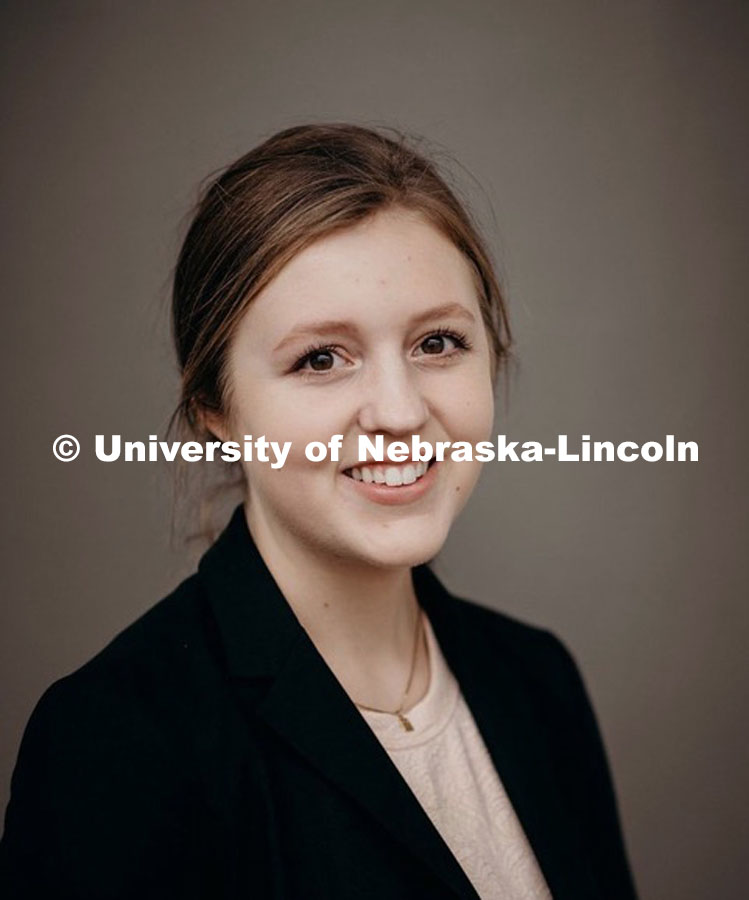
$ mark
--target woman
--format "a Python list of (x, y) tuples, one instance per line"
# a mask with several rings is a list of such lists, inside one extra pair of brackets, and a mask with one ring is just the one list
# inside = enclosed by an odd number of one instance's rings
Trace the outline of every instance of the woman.
[[(241, 462), (247, 497), (191, 576), (81, 669), (54, 684), (39, 702), (26, 729), (14, 777), (0, 857), (5, 896), (279, 898), (634, 898), (604, 750), (580, 676), (568, 652), (553, 635), (449, 594), (425, 564), (437, 554), (479, 476), (479, 463), (446, 461), (361, 464), (357, 438), (383, 436), (385, 447), (418, 434), (425, 442), (486, 440), (493, 425), (493, 388), (510, 344), (505, 309), (489, 257), (468, 215), (430, 162), (400, 139), (350, 125), (312, 125), (281, 131), (231, 166), (206, 190), (183, 246), (174, 280), (173, 323), (182, 376), (181, 418), (202, 440), (243, 440), (244, 434), (292, 445), (283, 468), (255, 458)], [(340, 458), (311, 462), (303, 449), (341, 434)]]

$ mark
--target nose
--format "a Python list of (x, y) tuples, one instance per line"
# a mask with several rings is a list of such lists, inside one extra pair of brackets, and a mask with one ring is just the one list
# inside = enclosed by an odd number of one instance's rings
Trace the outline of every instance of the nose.
[(430, 414), (429, 407), (419, 385), (418, 374), (402, 359), (395, 360), (391, 359), (370, 370), (364, 386), (358, 417), (358, 425), (364, 432), (379, 433), (389, 433), (398, 435), (418, 433), (420, 428), (427, 422)]

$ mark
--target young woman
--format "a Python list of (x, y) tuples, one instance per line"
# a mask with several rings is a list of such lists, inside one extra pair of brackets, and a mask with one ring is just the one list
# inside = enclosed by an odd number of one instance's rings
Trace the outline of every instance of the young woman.
[[(172, 321), (182, 376), (181, 418), (199, 439), (243, 442), (245, 434), (292, 445), (282, 468), (255, 458), (241, 462), (247, 496), (196, 572), (82, 668), (52, 685), (31, 715), (20, 750), (0, 853), (0, 882), (7, 897), (121, 898), (443, 898), (605, 900), (634, 897), (606, 757), (588, 698), (573, 660), (553, 634), (449, 594), (426, 565), (439, 551), (479, 476), (479, 463), (451, 460), (361, 464), (357, 439), (479, 442), (491, 436), (494, 386), (510, 344), (506, 313), (489, 257), (466, 211), (429, 161), (399, 137), (351, 125), (311, 125), (281, 131), (232, 165), (205, 192), (185, 241), (175, 274)], [(342, 435), (339, 459), (311, 462), (304, 447)]]

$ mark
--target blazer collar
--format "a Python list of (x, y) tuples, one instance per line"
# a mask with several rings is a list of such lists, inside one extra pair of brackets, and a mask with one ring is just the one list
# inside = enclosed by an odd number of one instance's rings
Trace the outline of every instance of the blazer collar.
[[(250, 534), (241, 504), (222, 534), (200, 561), (199, 569), (220, 633), (229, 674), (239, 682), (237, 695), (247, 714), (262, 717), (270, 727), (370, 814), (407, 849), (414, 854), (464, 900), (477, 900), (477, 895), (465, 873), (377, 739), (316, 648), (273, 579)], [(519, 679), (485, 631), (468, 612), (468, 604), (450, 595), (426, 565), (413, 569), (414, 587), (445, 657), (458, 682), (501, 779), (533, 849), (555, 900), (590, 900), (597, 896), (577, 833), (555, 785), (542, 724), (534, 719)], [(241, 691), (242, 680), (266, 678), (270, 686), (258, 702), (256, 691)]]

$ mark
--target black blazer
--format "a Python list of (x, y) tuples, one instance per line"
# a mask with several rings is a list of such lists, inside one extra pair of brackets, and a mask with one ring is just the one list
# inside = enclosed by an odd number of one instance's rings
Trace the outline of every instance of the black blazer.
[[(240, 505), (225, 531), (201, 559), (198, 570), (81, 668), (53, 684), (40, 699), (25, 730), (14, 775), (0, 851), (0, 894), (6, 898), (181, 898), (304, 898), (475, 900), (479, 896), (387, 754), (316, 649), (273, 580), (251, 538)], [(549, 632), (450, 595), (426, 566), (414, 568), (415, 589), (448, 663), (454, 673), (556, 900), (630, 900), (635, 894), (623, 844), (612, 784), (597, 725), (577, 668), (561, 642)]]

